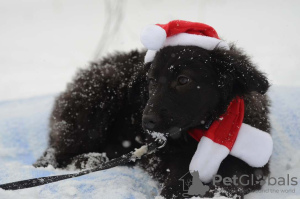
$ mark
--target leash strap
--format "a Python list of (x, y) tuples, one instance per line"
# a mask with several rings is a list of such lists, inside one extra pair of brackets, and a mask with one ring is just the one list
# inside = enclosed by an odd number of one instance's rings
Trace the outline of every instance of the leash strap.
[[(0, 189), (1, 188), (5, 190), (15, 190), (29, 188), (43, 185), (63, 180), (67, 179), (81, 176), (86, 175), (93, 172), (109, 169), (120, 165), (123, 165), (131, 161), (137, 157), (134, 155), (134, 151), (129, 153), (125, 154), (120, 157), (113, 159), (112, 160), (102, 164), (99, 166), (95, 168), (82, 171), (77, 173), (61, 175), (44, 177), (36, 178), (25, 180), (14, 182), (4, 184), (0, 185)], [(149, 154), (156, 151), (158, 149), (165, 145), (163, 142), (162, 146), (161, 146), (154, 142), (151, 143), (147, 145), (147, 149), (148, 147), (147, 153), (143, 154), (142, 156)]]

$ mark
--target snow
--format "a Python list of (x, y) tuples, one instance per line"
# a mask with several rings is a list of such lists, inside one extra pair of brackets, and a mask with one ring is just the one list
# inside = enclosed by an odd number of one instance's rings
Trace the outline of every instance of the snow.
[[(55, 169), (51, 166), (36, 169), (30, 165), (43, 153), (47, 145), (48, 120), (54, 99), (54, 95), (47, 95), (49, 96), (37, 97), (24, 100), (19, 100), (0, 102), (0, 162), (1, 166), (0, 171), (0, 184), (4, 183), (37, 177), (70, 173), (75, 172), (71, 170), (63, 170)], [(247, 195), (244, 199), (263, 199), (267, 198), (278, 199), (284, 199), (300, 198), (300, 181), (299, 177), (300, 169), (300, 138), (299, 134), (300, 124), (300, 105), (297, 100), (300, 96), (300, 88), (290, 87), (278, 87), (274, 86), (269, 93), (272, 101), (271, 116), (272, 128), (272, 135), (274, 143), (274, 150), (271, 159), (271, 177), (277, 178), (284, 177), (288, 174), (292, 177), (297, 177), (298, 186), (286, 185), (264, 185), (262, 190)], [(108, 170), (94, 173), (84, 176), (30, 189), (14, 191), (5, 191), (0, 189), (0, 198), (83, 198), (87, 197), (94, 198), (152, 198), (159, 193), (160, 187), (144, 171), (136, 167), (131, 168), (125, 167), (117, 167)], [(270, 193), (270, 190), (291, 190), (295, 193)], [(154, 133), (155, 136), (164, 139), (164, 136), (158, 133)], [(91, 153), (90, 156), (97, 157), (97, 154)], [(145, 153), (144, 148), (140, 152)], [(216, 198), (224, 199), (222, 196)], [(102, 154), (104, 158), (106, 154)]]
[[(270, 93), (272, 101), (272, 113), (271, 117), (273, 128), (274, 151), (271, 160), (271, 172), (274, 177), (284, 176), (288, 173), (299, 178), (300, 168), (300, 105), (297, 100), (300, 96), (300, 74), (298, 68), (300, 62), (298, 54), (300, 47), (298, 36), (300, 29), (300, 16), (299, 11), (300, 1), (288, 0), (247, 1), (231, 0), (220, 1), (194, 0), (181, 1), (139, 0), (126, 1), (112, 0), (90, 0), (88, 4), (78, 0), (32, 0), (28, 1), (11, 0), (9, 1), (0, 1), (0, 132), (0, 184), (29, 178), (67, 173), (68, 171), (55, 170), (50, 166), (44, 169), (34, 169), (31, 165), (43, 152), (47, 146), (48, 119), (54, 98), (53, 93), (63, 91), (77, 69), (86, 67), (87, 63), (102, 55), (119, 50), (129, 50), (142, 47), (139, 38), (140, 31), (146, 24), (164, 23), (176, 19), (204, 22), (214, 27), (222, 38), (235, 43), (249, 54), (262, 71), (266, 72), (273, 85), (280, 85), (273, 88)], [(5, 191), (0, 189), (0, 198), (147, 198), (151, 198), (159, 192), (157, 185), (141, 170), (137, 168), (118, 167), (109, 170), (36, 188), (16, 191)], [(295, 193), (286, 194), (266, 193), (269, 189), (280, 190), (294, 188), (290, 186), (264, 186), (263, 192), (246, 195), (245, 199), (273, 198), (278, 199), (286, 198), (291, 199), (300, 198), (300, 186), (296, 186)]]
[(131, 146), (131, 142), (127, 140), (126, 140), (122, 142), (122, 146), (126, 148), (130, 147)]
[[(274, 199), (289, 198), (300, 198), (300, 175), (299, 177), (300, 169), (300, 138), (299, 134), (300, 122), (300, 104), (296, 101), (300, 96), (300, 89), (293, 87), (274, 87), (270, 93), (272, 102), (271, 116), (272, 128), (272, 136), (274, 143), (273, 154), (271, 158), (271, 176), (276, 178), (283, 177), (287, 178), (287, 174), (293, 177), (297, 177), (298, 184), (297, 186), (279, 185), (269, 185), (265, 184), (262, 191), (257, 191), (257, 193), (252, 193), (248, 195), (246, 199), (259, 199), (270, 198)], [(295, 193), (282, 193), (280, 191), (294, 189)], [(279, 190), (280, 193), (270, 193), (271, 190)]]
[(148, 149), (149, 148), (145, 145), (139, 148), (140, 149), (135, 149), (134, 153), (133, 151), (133, 157), (132, 155), (133, 160), (131, 161), (135, 161), (136, 158), (140, 159), (143, 155), (147, 153)]
[(300, 63), (298, 56), (300, 48), (298, 36), (300, 29), (300, 16), (299, 11), (300, 1), (288, 0), (284, 1), (278, 0), (254, 1), (222, 0), (209, 1), (205, 0), (189, 0), (185, 1), (179, 0), (166, 1), (154, 0), (138, 0), (126, 1), (112, 0), (108, 1), (102, 0), (89, 0), (89, 3), (84, 3), (80, 0), (33, 0), (27, 1), (11, 0), (9, 1), (0, 1), (0, 93), (0, 100), (17, 99), (54, 93), (65, 90), (66, 85), (79, 67), (84, 67), (98, 55), (102, 55), (119, 50), (129, 50), (144, 47), (139, 39), (140, 32), (147, 24), (164, 23), (176, 19), (204, 22), (214, 27), (222, 38), (229, 42), (233, 42), (245, 49), (262, 70), (267, 73), (272, 83), (276, 85), (290, 85), (300, 86), (300, 81), (298, 67)]
[(165, 136), (168, 136), (163, 134), (163, 133), (151, 131), (148, 131), (148, 133), (150, 133), (153, 139), (154, 137), (155, 141), (160, 141), (161, 143), (161, 141), (165, 142), (167, 139), (167, 137)]
[[(92, 153), (83, 154), (83, 156), (81, 156), (87, 160), (82, 162), (81, 161), (80, 168), (94, 168), (98, 166), (100, 164), (109, 161), (109, 159), (106, 155), (106, 153), (96, 153), (92, 152)], [(67, 170), (76, 170), (76, 161), (72, 161), (70, 165), (68, 165)]]
[[(63, 170), (55, 169), (51, 166), (44, 168), (34, 168), (31, 164), (43, 153), (47, 146), (48, 130), (48, 121), (54, 100), (53, 94), (48, 96), (31, 98), (31, 99), (0, 102), (0, 166), (0, 184), (38, 177), (63, 174), (76, 172), (69, 167), (70, 170)], [(0, 188), (0, 198), (56, 198), (102, 198), (106, 199), (131, 198), (151, 198), (159, 192), (159, 188), (155, 182), (142, 170), (136, 167), (131, 168), (127, 167), (116, 167), (108, 170), (94, 173), (84, 176), (34, 188), (14, 191), (5, 191)], [(94, 153), (87, 154), (92, 157), (86, 164), (93, 165), (98, 154)], [(104, 159), (106, 154), (101, 154)]]

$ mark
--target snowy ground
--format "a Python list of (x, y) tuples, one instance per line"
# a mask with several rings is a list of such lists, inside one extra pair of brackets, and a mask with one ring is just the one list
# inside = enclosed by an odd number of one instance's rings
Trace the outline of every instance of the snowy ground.
[[(9, 102), (0, 102), (0, 169), (0, 184), (15, 181), (37, 177), (69, 173), (72, 171), (56, 170), (52, 167), (36, 169), (31, 165), (43, 152), (46, 148), (47, 144), (48, 119), (52, 105), (54, 101), (54, 95), (39, 97), (24, 100), (20, 100)], [(30, 189), (15, 191), (5, 191), (0, 189), (0, 199), (13, 198), (45, 198), (49, 199), (56, 198), (90, 198), (119, 199), (123, 198), (134, 199), (151, 198), (158, 193), (158, 188), (155, 182), (139, 168), (116, 167), (112, 169), (65, 181)]]
[[(271, 165), (272, 175), (277, 177), (289, 174), (300, 178), (300, 141), (299, 137), (300, 106), (297, 100), (300, 96), (300, 72), (298, 71), (300, 42), (297, 38), (300, 30), (300, 1), (288, 0), (261, 1), (257, 0), (248, 1), (230, 0), (174, 0), (170, 1), (152, 0), (90, 0), (85, 2), (78, 0), (29, 0), (25, 1), (15, 0), (6, 1), (2, 0), (0, 6), (0, 132), (0, 183), (40, 176), (64, 173), (50, 168), (37, 170), (29, 166), (42, 152), (46, 146), (47, 122), (54, 94), (64, 90), (66, 84), (74, 74), (77, 68), (84, 67), (88, 62), (102, 55), (118, 50), (128, 50), (142, 47), (139, 41), (139, 32), (145, 24), (162, 23), (175, 19), (181, 19), (204, 22), (213, 26), (222, 38), (235, 43), (246, 50), (262, 70), (266, 72), (273, 85), (278, 85), (271, 93), (273, 104), (272, 112), (273, 134), (275, 145)], [(140, 170), (133, 170), (125, 168), (116, 168), (111, 170), (72, 180), (29, 190), (10, 192), (0, 190), (0, 198), (81, 198), (85, 197), (118, 198), (138, 198), (149, 197), (158, 192), (156, 184)], [(300, 189), (299, 184), (291, 194), (252, 193), (245, 199), (268, 198), (300, 198)], [(277, 189), (284, 190), (295, 187), (287, 186), (265, 186), (264, 190)], [(22, 98), (30, 98), (26, 100), (18, 100)]]
[[(19, 100), (4, 102), (0, 102), (0, 184), (15, 181), (36, 177), (54, 175), (66, 173), (71, 171), (55, 170), (51, 167), (44, 169), (35, 169), (31, 165), (42, 153), (45, 149), (47, 145), (48, 119), (54, 99), (53, 95), (32, 98), (24, 100)], [(291, 87), (273, 87), (269, 93), (272, 100), (271, 119), (273, 128), (272, 135), (274, 142), (274, 149), (271, 161), (271, 177), (277, 178), (282, 177), (286, 178), (288, 174), (292, 177), (297, 177), (298, 186), (286, 185), (265, 185), (260, 192), (250, 194), (244, 199), (264, 199), (268, 198), (277, 199), (293, 199), (300, 198), (300, 138), (299, 134), (300, 122), (300, 105), (297, 100), (300, 96), (300, 89)], [(132, 199), (151, 198), (159, 193), (159, 188), (155, 182), (145, 173), (141, 169), (137, 168), (118, 167), (112, 169), (91, 174), (81, 177), (30, 189), (15, 191), (4, 191), (0, 189), (0, 198), (82, 198), (87, 197), (92, 198), (115, 199), (128, 198)], [(270, 193), (272, 189), (274, 191), (278, 190), (280, 193)], [(288, 191), (288, 193), (282, 193), (282, 191)]]

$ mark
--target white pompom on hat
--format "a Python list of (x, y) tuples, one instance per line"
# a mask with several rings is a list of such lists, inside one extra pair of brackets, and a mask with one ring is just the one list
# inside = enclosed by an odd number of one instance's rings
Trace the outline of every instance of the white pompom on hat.
[(166, 46), (178, 46), (176, 45), (185, 46), (190, 46), (188, 45), (197, 46), (203, 48), (207, 50), (212, 50), (216, 48), (222, 48), (228, 50), (230, 49), (227, 43), (219, 39), (217, 32), (212, 27), (202, 23), (185, 21), (181, 20), (174, 20), (166, 24), (162, 24), (150, 25), (146, 26), (142, 31), (140, 37), (142, 43), (148, 50), (145, 57), (145, 63), (150, 62), (154, 59), (156, 52), (160, 49)]
[(147, 25), (143, 30), (140, 36), (140, 39), (144, 46), (149, 50), (156, 50), (160, 49), (163, 45), (166, 39), (167, 35), (165, 30), (159, 26), (157, 25)]

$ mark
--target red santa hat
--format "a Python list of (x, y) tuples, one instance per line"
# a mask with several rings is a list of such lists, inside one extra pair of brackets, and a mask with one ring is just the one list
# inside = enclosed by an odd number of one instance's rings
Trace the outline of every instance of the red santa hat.
[(148, 50), (145, 57), (145, 63), (152, 61), (157, 51), (162, 48), (166, 46), (178, 46), (176, 45), (185, 46), (197, 46), (203, 48), (207, 50), (212, 50), (216, 48), (221, 48), (229, 50), (229, 47), (227, 43), (219, 39), (219, 37), (215, 29), (208, 25), (202, 23), (185, 21), (181, 20), (174, 20), (166, 24), (162, 24), (150, 25), (146, 26), (142, 31), (140, 37), (142, 43)]

